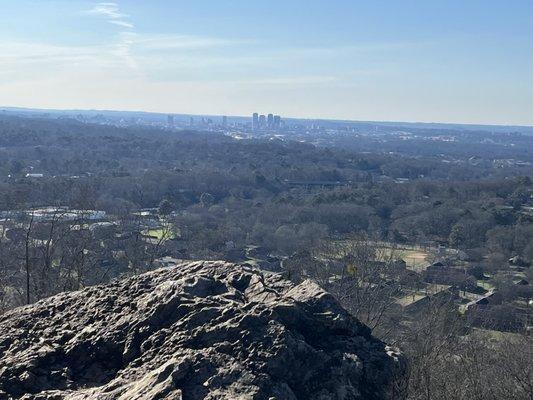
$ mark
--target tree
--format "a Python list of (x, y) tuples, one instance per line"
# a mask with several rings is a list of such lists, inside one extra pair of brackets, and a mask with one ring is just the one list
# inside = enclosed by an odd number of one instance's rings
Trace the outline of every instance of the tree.
[(298, 271), (292, 271), (293, 275), (310, 278), (314, 280), (337, 298), (344, 307), (383, 338), (388, 337), (393, 329), (389, 319), (395, 311), (394, 304), (397, 296), (400, 292), (400, 277), (406, 264), (399, 263), (395, 252), (388, 249), (383, 249), (363, 236), (356, 236), (347, 241), (341, 242), (324, 242), (313, 251), (313, 255), (307, 255), (296, 265), (300, 267)]
[(159, 206), (158, 211), (160, 215), (164, 216), (168, 216), (174, 209), (174, 205), (167, 199), (163, 199), (160, 203)]
[(34, 214), (32, 211), (25, 233), (25, 237), (24, 246), (25, 250), (24, 254), (25, 266), (25, 278), (26, 286), (25, 284), (26, 292), (26, 304), (31, 304), (30, 282), (32, 269), (31, 264), (30, 245), (31, 247), (31, 237), (34, 219)]
[(214, 204), (214, 198), (210, 193), (204, 192), (200, 197), (200, 202), (204, 208), (208, 208)]

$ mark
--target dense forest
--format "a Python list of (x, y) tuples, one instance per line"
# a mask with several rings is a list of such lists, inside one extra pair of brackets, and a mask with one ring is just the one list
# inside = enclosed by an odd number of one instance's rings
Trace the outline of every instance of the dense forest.
[[(279, 272), (296, 281), (312, 279), (324, 286), (380, 337), (400, 346), (411, 359), (412, 370), (407, 385), (412, 399), (531, 399), (533, 394), (532, 346), (529, 334), (533, 253), (533, 166), (528, 162), (502, 164), (502, 159), (530, 159), (533, 137), (512, 136), (518, 146), (506, 146), (506, 133), (488, 140), (478, 138), (484, 132), (462, 133), (464, 144), (420, 140), (414, 143), (397, 142), (393, 133), (353, 138), (341, 135), (327, 145), (294, 137), (237, 139), (221, 133), (88, 124), (69, 119), (31, 118), (0, 116), (0, 312), (66, 290), (74, 290), (159, 267), (180, 259), (226, 260), (245, 263)], [(428, 130), (422, 137), (448, 137), (450, 131)]]
[[(99, 209), (113, 215), (124, 215), (138, 210), (162, 206), (178, 222), (184, 238), (191, 241), (188, 251), (208, 250), (220, 258), (225, 242), (232, 241), (240, 246), (249, 244), (260, 245), (288, 255), (316, 239), (332, 235), (347, 235), (364, 231), (376, 239), (418, 244), (429, 243), (447, 244), (464, 249), (481, 249), (508, 257), (519, 255), (529, 260), (533, 257), (529, 225), (530, 217), (526, 206), (533, 192), (529, 175), (533, 167), (506, 169), (504, 178), (500, 169), (479, 165), (451, 165), (437, 161), (381, 153), (363, 154), (336, 148), (323, 148), (293, 141), (235, 140), (224, 135), (196, 132), (168, 132), (160, 129), (128, 128), (82, 124), (74, 121), (6, 118), (0, 120), (0, 161), (1, 185), (0, 208), (6, 211), (48, 206), (67, 206), (80, 209)], [(392, 179), (396, 176), (409, 179), (399, 184)]]

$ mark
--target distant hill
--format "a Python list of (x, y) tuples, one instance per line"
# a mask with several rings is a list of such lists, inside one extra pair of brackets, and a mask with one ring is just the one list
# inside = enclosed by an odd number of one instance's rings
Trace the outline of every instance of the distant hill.
[[(533, 126), (499, 125), (448, 123), (409, 122), (393, 121), (364, 121), (340, 120), (313, 118), (297, 118), (283, 117), (285, 121), (296, 124), (309, 124), (318, 122), (322, 125), (327, 127), (350, 126), (366, 128), (399, 128), (447, 130), (458, 131), (480, 131), (494, 133), (520, 133), (529, 135), (533, 135)], [(28, 115), (55, 117), (73, 117), (80, 116), (89, 117), (103, 116), (107, 118), (118, 119), (140, 119), (146, 122), (162, 123), (166, 122), (168, 113), (159, 113), (139, 111), (95, 110), (77, 110), (38, 109), (18, 107), (0, 107), (0, 114), (3, 113), (14, 115)], [(196, 118), (209, 118), (216, 119), (222, 117), (219, 115), (200, 115), (172, 113), (176, 120), (180, 121), (188, 122), (191, 117)], [(251, 117), (247, 116), (228, 116), (228, 122), (242, 122), (251, 121)]]

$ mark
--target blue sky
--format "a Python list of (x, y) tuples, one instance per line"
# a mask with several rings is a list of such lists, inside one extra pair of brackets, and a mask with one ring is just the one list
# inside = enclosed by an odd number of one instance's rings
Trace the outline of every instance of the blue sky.
[(533, 125), (533, 1), (465, 0), (268, 0), (224, 0), (152, 1), (130, 0), (103, 2), (83, 0), (0, 0), (3, 20), (0, 28), (0, 105), (52, 108), (84, 108), (155, 111), (183, 113), (243, 115), (256, 111), (297, 117), (409, 121), (515, 124)]

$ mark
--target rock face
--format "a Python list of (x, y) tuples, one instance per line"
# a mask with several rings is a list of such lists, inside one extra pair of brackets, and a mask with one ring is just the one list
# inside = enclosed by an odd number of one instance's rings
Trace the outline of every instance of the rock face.
[(348, 314), (331, 296), (310, 281), (294, 286), (277, 275), (223, 262), (195, 262), (152, 272), (103, 286), (89, 288), (79, 292), (61, 294), (32, 305), (14, 310), (0, 317), (0, 399), (122, 399), (126, 400), (157, 399), (255, 399), (263, 400), (321, 399), (391, 399), (391, 384), (395, 374), (402, 370), (403, 359), (371, 336), (369, 329)]

